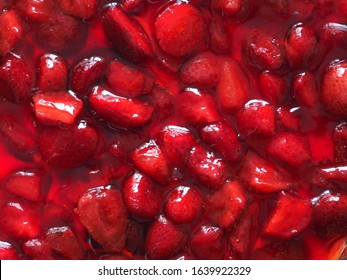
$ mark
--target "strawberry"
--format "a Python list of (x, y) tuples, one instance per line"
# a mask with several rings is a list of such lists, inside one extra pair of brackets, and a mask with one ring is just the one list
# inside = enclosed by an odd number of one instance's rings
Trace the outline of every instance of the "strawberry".
[[(18, 103), (22, 102), (26, 100), (30, 97), (31, 91), (34, 83), (32, 74), (29, 68), (21, 57), (15, 54), (9, 53), (0, 60), (0, 96), (4, 98), (13, 103)], [(20, 83), (17, 81), (21, 81)]]
[(152, 56), (152, 48), (149, 40), (145, 32), (139, 23), (133, 18), (128, 15), (121, 9), (119, 5), (110, 5), (106, 11), (103, 17), (103, 25), (104, 31), (116, 52), (123, 57), (133, 62), (139, 62), (144, 60)]
[(259, 75), (258, 79), (260, 92), (263, 97), (272, 104), (279, 104), (283, 102), (285, 100), (287, 92), (287, 88), (286, 83), (283, 77), (281, 76), (268, 71), (264, 71)]
[(92, 110), (93, 110), (101, 117), (106, 121), (112, 125), (117, 127), (132, 128), (141, 126), (147, 123), (151, 117), (153, 111), (153, 107), (147, 103), (140, 101), (141, 100), (129, 99), (118, 96), (100, 86), (95, 86), (91, 91), (89, 95), (89, 102)]
[(221, 15), (231, 17), (236, 15), (240, 10), (242, 6), (242, 0), (213, 0), (211, 4), (212, 4), (212, 7), (218, 11)]
[(279, 123), (284, 127), (291, 130), (295, 131), (299, 131), (301, 119), (300, 112), (297, 108), (292, 108), (288, 106), (282, 106), (277, 109), (277, 118)]
[(275, 210), (271, 213), (265, 226), (264, 227), (264, 234), (283, 240), (287, 240), (297, 236), (308, 226), (311, 221), (312, 212), (312, 208), (311, 203), (304, 200), (300, 198), (285, 192), (281, 192), (278, 196), (277, 200), (277, 204)]
[(227, 228), (234, 224), (235, 222), (240, 216), (245, 209), (247, 204), (247, 198), (242, 187), (238, 181), (232, 181), (227, 183), (217, 191), (211, 195), (207, 197), (206, 210), (207, 214), (211, 222), (223, 228)]
[(222, 159), (217, 157), (213, 152), (207, 149), (203, 146), (199, 144), (196, 144), (191, 151), (187, 161), (187, 168), (193, 178), (194, 178), (203, 186), (212, 188), (217, 189), (223, 186), (225, 182), (227, 175), (227, 167)]
[(154, 108), (154, 114), (159, 120), (163, 120), (169, 118), (173, 113), (173, 107), (174, 99), (173, 97), (168, 91), (161, 87), (157, 85), (155, 85), (149, 97), (151, 103)]
[(78, 202), (77, 209), (77, 213), (81, 222), (93, 239), (107, 250), (113, 252), (121, 252), (125, 245), (125, 236), (128, 220), (126, 210), (123, 203), (120, 191), (109, 186), (107, 187), (101, 187), (90, 189), (81, 196)]
[(249, 87), (248, 80), (245, 74), (238, 63), (234, 60), (230, 59), (226, 59), (221, 62), (221, 69), (220, 78), (216, 88), (216, 99), (218, 104), (222, 109), (228, 113), (233, 113), (238, 109), (245, 103), (249, 96)]
[(17, 260), (21, 259), (17, 251), (11, 244), (6, 242), (0, 241), (0, 260)]
[(46, 242), (42, 239), (31, 239), (23, 244), (22, 249), (23, 253), (27, 256), (32, 260), (52, 260), (55, 258), (54, 257), (51, 251), (48, 247)]
[(204, 225), (199, 228), (194, 233), (190, 242), (190, 246), (192, 250), (198, 259), (209, 259), (214, 260), (223, 259), (226, 252), (226, 247), (225, 236), (223, 232), (220, 228), (208, 225)]
[(334, 150), (335, 158), (335, 162), (347, 162), (347, 127), (345, 123), (342, 123), (335, 128), (333, 135)]
[(65, 89), (67, 85), (68, 73), (67, 64), (66, 60), (62, 57), (52, 54), (47, 54), (41, 57), (38, 65), (37, 76), (38, 76), (37, 80), (37, 84), (38, 90), (43, 91), (60, 91)]
[(184, 232), (178, 227), (163, 215), (159, 215), (150, 225), (147, 232), (146, 236), (145, 245), (145, 249), (150, 259), (168, 259), (174, 256), (176, 252), (180, 250), (185, 244), (186, 240), (186, 236)]
[(282, 18), (287, 18), (289, 15), (289, 0), (264, 0), (265, 3), (270, 6), (270, 7), (275, 14)]
[(271, 140), (267, 148), (268, 153), (272, 156), (281, 161), (295, 168), (302, 166), (306, 163), (308, 163), (312, 160), (308, 144), (305, 138), (297, 133), (287, 132), (283, 132), (278, 134), (273, 138)]
[(317, 12), (322, 15), (327, 15), (332, 13), (332, 11), (335, 7), (334, 2), (336, 1), (332, 0), (315, 0), (311, 1), (314, 5)]
[(224, 21), (219, 17), (214, 17), (209, 24), (208, 29), (209, 37), (209, 41), (211, 49), (216, 53), (225, 54), (229, 52), (230, 51), (231, 45), (230, 41), (226, 32), (226, 25)]
[(23, 35), (24, 30), (20, 20), (15, 10), (11, 10), (3, 11), (0, 10), (1, 14), (0, 15), (0, 57), (5, 55), (11, 51), (21, 39)]
[(315, 5), (310, 1), (294, 0), (290, 0), (292, 1), (288, 1), (289, 5), (289, 13), (292, 15), (294, 15), (301, 20), (305, 20), (311, 17), (314, 11), (315, 7)]
[(121, 95), (125, 97), (132, 98), (142, 95), (147, 94), (152, 90), (154, 83), (154, 78), (147, 73), (144, 72), (139, 69), (129, 65), (123, 63), (118, 60), (113, 60), (108, 66), (106, 72), (106, 80), (114, 92)]
[(132, 220), (130, 219), (128, 223), (126, 234), (126, 248), (131, 252), (135, 253), (140, 251), (144, 251), (144, 229), (141, 222), (135, 221), (137, 220)]
[(115, 139), (116, 140), (113, 140), (109, 146), (108, 151), (111, 155), (120, 160), (123, 160), (125, 156), (125, 149), (123, 143), (122, 144), (119, 140)]
[(67, 92), (63, 91), (57, 92), (46, 92), (38, 93), (33, 97), (35, 114), (37, 118), (41, 123), (49, 125), (57, 125), (61, 123), (71, 125), (76, 123), (78, 117), (81, 113), (83, 109), (83, 102), (72, 93)]
[(158, 213), (161, 207), (162, 195), (161, 190), (152, 183), (148, 177), (138, 172), (134, 172), (131, 176), (127, 178), (123, 186), (122, 191), (122, 195), (125, 206), (130, 214), (142, 220), (146, 220), (154, 218)]
[(92, 17), (95, 13), (96, 12), (99, 0), (58, 0), (58, 2), (60, 6), (64, 13), (71, 15), (75, 17), (83, 19)]
[(301, 106), (305, 106), (306, 107), (311, 108), (315, 107), (318, 101), (318, 91), (317, 84), (315, 78), (313, 74), (309, 72), (304, 72), (297, 74), (294, 78), (292, 83), (293, 87), (293, 94), (297, 103)]
[(164, 212), (166, 216), (173, 221), (178, 224), (190, 223), (200, 214), (202, 207), (203, 199), (201, 193), (196, 189), (192, 187), (186, 186), (178, 186), (171, 191), (168, 195), (165, 202), (164, 207)]
[(204, 127), (200, 130), (200, 134), (202, 138), (203, 142), (208, 144), (218, 152), (225, 157), (227, 161), (235, 162), (240, 160), (242, 153), (242, 148), (241, 144), (238, 139), (238, 135), (234, 129), (228, 122), (224, 121), (219, 121), (208, 125)]
[(157, 143), (152, 140), (142, 145), (130, 153), (130, 157), (136, 166), (140, 170), (158, 182), (164, 184), (170, 180), (171, 174), (171, 168), (169, 164), (168, 160), (166, 156), (157, 144)]
[(106, 67), (106, 59), (102, 57), (98, 56), (92, 56), (84, 59), (79, 62), (75, 66), (72, 71), (71, 84), (71, 89), (75, 92), (80, 96), (84, 96), (88, 91), (90, 87), (102, 78), (104, 71)]
[(342, 18), (347, 18), (347, 1), (345, 0), (337, 0), (335, 6), (336, 4), (336, 10), (340, 12), (339, 13), (344, 17)]
[(49, 16), (56, 14), (57, 7), (56, 6), (56, 1), (52, 0), (15, 0), (15, 7), (31, 20), (37, 22), (48, 19)]
[(176, 3), (169, 6), (161, 12), (159, 14), (155, 20), (154, 26), (155, 36), (162, 50), (175, 57), (185, 57), (190, 55), (199, 48), (203, 40), (206, 27), (202, 14), (197, 8), (192, 5), (185, 3)]
[(330, 166), (325, 166), (316, 168), (312, 176), (311, 182), (315, 185), (317, 185), (323, 187), (328, 187), (335, 186), (339, 187), (344, 188), (347, 181), (347, 169), (345, 165), (331, 165), (333, 166), (328, 165)]
[(276, 166), (270, 162), (265, 160), (257, 154), (251, 151), (249, 151), (244, 158), (243, 163), (239, 172), (239, 176), (255, 191), (263, 193), (269, 193), (289, 189), (293, 184), (289, 179), (285, 171)]
[(131, 13), (138, 14), (142, 12), (144, 7), (145, 1), (143, 0), (122, 0), (121, 3), (123, 7), (126, 12)]
[(335, 45), (340, 45), (344, 46), (347, 36), (347, 25), (339, 23), (332, 22), (328, 22), (321, 27), (320, 32), (320, 36), (321, 44), (325, 47), (329, 49)]
[(70, 168), (78, 166), (90, 159), (95, 154), (99, 139), (99, 134), (94, 128), (82, 120), (76, 125), (66, 128), (46, 128), (41, 131), (38, 139), (39, 149), (44, 160), (53, 165), (62, 168)]

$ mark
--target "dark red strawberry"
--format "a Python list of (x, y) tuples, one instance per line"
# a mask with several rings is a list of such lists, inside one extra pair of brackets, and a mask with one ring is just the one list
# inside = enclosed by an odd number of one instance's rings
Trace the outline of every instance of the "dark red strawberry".
[(147, 94), (152, 90), (154, 83), (154, 78), (145, 72), (139, 69), (129, 65), (123, 63), (118, 60), (113, 60), (108, 66), (106, 72), (106, 79), (113, 91), (120, 95), (125, 97), (132, 98), (142, 95)]
[(56, 1), (52, 0), (15, 0), (15, 6), (19, 11), (23, 12), (25, 16), (29, 18), (31, 20), (37, 22), (44, 20), (45, 20), (52, 15), (56, 14), (57, 10), (56, 3)]
[(23, 28), (20, 20), (15, 10), (11, 10), (3, 11), (0, 10), (0, 57), (5, 55), (12, 50), (21, 39), (23, 35)]
[(277, 199), (277, 203), (276, 208), (270, 215), (264, 228), (264, 234), (283, 240), (287, 240), (297, 236), (310, 224), (312, 215), (312, 208), (311, 203), (305, 200), (285, 192), (281, 192)]
[(134, 172), (131, 176), (127, 178), (123, 186), (122, 191), (122, 195), (124, 203), (129, 213), (134, 216), (142, 220), (146, 220), (154, 218), (158, 214), (161, 207), (162, 197), (162, 193), (160, 189), (152, 183), (150, 179), (146, 176), (138, 172)]
[(316, 11), (318, 11), (318, 13), (322, 15), (326, 15), (331, 14), (333, 10), (335, 7), (335, 1), (333, 0), (312, 0), (314, 1), (310, 1), (314, 4)]
[(121, 9), (119, 5), (111, 5), (106, 11), (103, 17), (103, 25), (105, 33), (112, 44), (117, 53), (123, 57), (131, 61), (136, 62), (142, 61), (152, 56), (152, 50), (150, 42), (145, 32), (138, 22), (133, 18), (128, 15)]
[(0, 60), (0, 97), (4, 98), (13, 103), (18, 103), (22, 102), (26, 100), (30, 97), (31, 92), (34, 82), (32, 74), (29, 68), (23, 59), (19, 56), (12, 53), (9, 53)]
[[(274, 16), (278, 16), (281, 18), (287, 18), (289, 15), (289, 0), (263, 0), (265, 1), (257, 2), (258, 3), (266, 2), (264, 6), (267, 5), (272, 9), (272, 12), (276, 15)], [(262, 7), (261, 5), (260, 7)]]
[(64, 13), (83, 19), (92, 17), (95, 13), (96, 12), (99, 0), (58, 0), (58, 2), (60, 6)]
[(328, 22), (321, 27), (320, 32), (320, 39), (321, 43), (324, 47), (329, 49), (335, 45), (340, 45), (344, 46), (344, 44), (347, 38), (347, 25), (339, 23), (332, 22)]
[(259, 75), (258, 79), (260, 92), (264, 98), (272, 104), (280, 104), (285, 100), (287, 92), (287, 89), (286, 82), (282, 76), (273, 73), (268, 71), (264, 71)]
[(210, 46), (211, 48), (214, 52), (224, 54), (229, 52), (231, 47), (231, 42), (230, 44), (229, 38), (226, 31), (226, 25), (222, 18), (215, 16), (217, 17), (213, 17), (209, 25), (208, 29)]
[(277, 119), (282, 126), (288, 129), (295, 131), (299, 131), (301, 119), (298, 108), (292, 108), (288, 106), (282, 106), (277, 109)]
[(317, 84), (315, 78), (313, 74), (309, 72), (302, 72), (295, 76), (293, 80), (293, 94), (296, 101), (299, 105), (311, 108), (315, 107), (318, 101), (318, 91)]
[(41, 57), (38, 65), (37, 76), (38, 76), (37, 80), (37, 84), (38, 90), (43, 91), (61, 91), (66, 89), (68, 76), (68, 69), (66, 60), (62, 57), (52, 54), (47, 54)]
[(55, 258), (54, 257), (51, 251), (48, 247), (46, 242), (42, 239), (33, 239), (26, 242), (22, 245), (22, 252), (32, 260), (52, 260)]
[(321, 166), (315, 169), (312, 175), (312, 177), (311, 182), (315, 185), (322, 187), (327, 187), (336, 186), (345, 189), (345, 185), (347, 181), (347, 169), (345, 165), (329, 165), (327, 166)]
[(118, 158), (121, 162), (124, 159), (125, 155), (125, 149), (123, 143), (116, 139), (114, 140), (113, 140), (109, 146), (108, 151), (108, 152), (116, 158)]
[(126, 233), (126, 247), (130, 252), (134, 253), (139, 252), (143, 252), (144, 250), (144, 228), (142, 223), (138, 221), (130, 219), (129, 220)]
[(21, 259), (17, 251), (11, 244), (6, 242), (0, 241), (0, 260), (17, 260)]
[(334, 150), (335, 160), (337, 162), (346, 162), (347, 160), (347, 127), (345, 123), (342, 123), (335, 128), (333, 135)]
[(126, 12), (131, 13), (138, 14), (142, 12), (144, 7), (145, 1), (143, 0), (122, 0), (121, 3), (123, 7)]
[(201, 193), (195, 188), (187, 186), (178, 186), (169, 193), (166, 199), (164, 206), (164, 212), (166, 216), (177, 224), (188, 223), (192, 222), (200, 213), (202, 208), (203, 199)]
[(124, 248), (126, 237), (125, 235), (128, 221), (127, 213), (122, 200), (121, 192), (119, 190), (109, 187), (101, 187), (90, 189), (82, 195), (78, 202), (77, 213), (81, 222), (85, 227), (93, 239), (107, 250), (114, 252), (120, 252)]
[(211, 222), (220, 226), (220, 227), (227, 228), (234, 224), (235, 222), (240, 216), (245, 209), (247, 204), (247, 198), (243, 189), (243, 188), (238, 181), (230, 181), (232, 182), (227, 182), (224, 186), (214, 193), (207, 198), (206, 209), (207, 214)]
[(173, 112), (174, 106), (173, 107), (174, 100), (173, 96), (165, 89), (161, 86), (155, 85), (149, 97), (151, 103), (154, 108), (154, 114), (159, 120), (163, 120), (172, 116)]
[(63, 91), (57, 92), (46, 92), (38, 93), (33, 97), (35, 114), (37, 118), (41, 123), (49, 125), (57, 125), (62, 123), (69, 125), (76, 123), (77, 119), (81, 113), (83, 109), (83, 102), (72, 93)]
[(231, 17), (236, 15), (240, 10), (242, 6), (242, 0), (212, 0), (212, 5), (222, 16), (226, 16)]
[(176, 3), (169, 6), (158, 15), (154, 25), (155, 35), (159, 45), (166, 53), (176, 57), (184, 57), (189, 55), (198, 49), (203, 40), (206, 27), (201, 13), (195, 6), (185, 3)]
[(312, 1), (292, 0), (287, 2), (289, 3), (289, 13), (292, 15), (296, 15), (294, 16), (300, 19), (300, 20), (304, 20), (310, 18), (314, 12), (315, 6), (312, 2), (311, 4)]
[(185, 244), (186, 240), (186, 236), (182, 229), (181, 229), (163, 215), (161, 215), (151, 223), (147, 232), (145, 243), (145, 247), (147, 255), (151, 259), (168, 259), (174, 256)]

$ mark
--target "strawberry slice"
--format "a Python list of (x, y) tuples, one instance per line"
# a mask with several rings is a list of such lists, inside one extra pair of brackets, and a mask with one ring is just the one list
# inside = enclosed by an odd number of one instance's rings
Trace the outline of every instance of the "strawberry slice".
[(23, 28), (20, 20), (15, 10), (9, 10), (1, 12), (0, 17), (0, 57), (5, 55), (12, 50), (21, 39), (23, 35)]
[(83, 19), (92, 17), (95, 13), (96, 12), (99, 0), (58, 0), (60, 6), (64, 13)]
[(260, 91), (263, 97), (272, 104), (279, 104), (283, 102), (286, 97), (287, 92), (287, 88), (286, 83), (283, 77), (281, 76), (268, 71), (263, 71), (259, 76), (258, 78), (259, 86)]
[(21, 259), (17, 251), (10, 243), (6, 242), (0, 241), (0, 260), (17, 260)]
[(15, 6), (19, 11), (23, 12), (25, 17), (27, 17), (31, 20), (37, 22), (44, 20), (45, 20), (52, 15), (56, 14), (57, 9), (56, 5), (56, 1), (52, 0), (16, 0), (15, 2)]
[(309, 72), (303, 72), (296, 75), (293, 80), (293, 94), (297, 103), (301, 106), (304, 106), (308, 108), (312, 108), (315, 107), (318, 101), (318, 91), (317, 84), (315, 78), (313, 74)]
[(312, 183), (319, 186), (324, 187), (328, 187), (335, 186), (339, 187), (344, 188), (347, 181), (347, 167), (344, 165), (332, 165), (334, 166), (317, 167), (313, 174), (312, 179)]
[(77, 213), (81, 222), (85, 227), (93, 239), (107, 250), (114, 252), (121, 252), (125, 245), (125, 236), (127, 224), (128, 222), (127, 213), (123, 203), (120, 191), (109, 186), (107, 187), (101, 187), (90, 189), (81, 196), (78, 202)]

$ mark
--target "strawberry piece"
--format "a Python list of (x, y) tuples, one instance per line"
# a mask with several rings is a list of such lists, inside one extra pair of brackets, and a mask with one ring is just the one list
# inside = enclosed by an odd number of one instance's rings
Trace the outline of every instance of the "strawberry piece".
[(116, 189), (111, 188), (109, 187), (101, 187), (90, 189), (81, 196), (78, 202), (77, 211), (80, 220), (93, 239), (107, 250), (114, 252), (121, 252), (125, 245), (125, 236), (128, 220), (126, 210), (123, 203), (121, 193)]
[(11, 244), (6, 242), (0, 241), (0, 260), (17, 260), (21, 259), (17, 251)]
[(174, 101), (173, 97), (168, 91), (163, 88), (159, 86), (154, 86), (154, 87), (149, 97), (150, 101), (154, 108), (154, 114), (159, 120), (163, 120), (168, 118), (172, 116), (174, 107), (173, 105)]
[(143, 125), (147, 123), (151, 117), (153, 112), (153, 107), (147, 103), (140, 101), (141, 100), (129, 99), (118, 96), (100, 86), (95, 86), (91, 91), (89, 95), (89, 102), (92, 109), (101, 117), (106, 121), (112, 125), (117, 127), (132, 128), (138, 127)]
[(190, 155), (187, 161), (187, 167), (192, 177), (196, 179), (201, 185), (215, 189), (217, 189), (224, 185), (227, 175), (227, 167), (222, 159), (217, 157), (213, 152), (207, 149), (203, 146), (198, 144), (191, 150)]
[(245, 74), (238, 63), (234, 60), (230, 59), (226, 59), (221, 62), (221, 70), (219, 83), (217, 84), (216, 91), (216, 97), (218, 105), (225, 111), (228, 113), (233, 113), (238, 109), (245, 103), (249, 96), (249, 87), (248, 80)]
[(223, 232), (220, 228), (212, 226), (204, 225), (199, 228), (194, 234), (190, 242), (190, 246), (195, 255), (200, 259), (206, 259), (213, 260), (224, 259), (226, 251), (226, 243), (225, 236)]
[(56, 91), (65, 90), (67, 83), (68, 73), (67, 64), (66, 60), (62, 57), (52, 54), (46, 54), (40, 58), (38, 69), (38, 73), (37, 86), (39, 90), (44, 91)]
[(12, 50), (21, 39), (23, 35), (23, 28), (21, 23), (17, 14), (14, 10), (6, 10), (8, 11), (3, 11), (0, 15), (0, 57), (5, 55)]
[(281, 76), (268, 71), (264, 71), (259, 75), (258, 79), (260, 92), (264, 98), (272, 104), (279, 104), (283, 102), (285, 100), (287, 92), (287, 88), (286, 83), (283, 77)]
[(347, 61), (338, 61), (330, 64), (326, 71), (324, 75), (323, 80), (321, 91), (321, 100), (326, 110), (334, 115), (341, 117), (347, 117), (347, 99), (344, 93), (347, 88), (347, 70)]
[(124, 203), (129, 213), (134, 216), (142, 220), (146, 220), (154, 218), (158, 214), (161, 207), (162, 198), (162, 194), (160, 189), (153, 184), (148, 177), (138, 172), (134, 172), (131, 176), (127, 178), (123, 186), (122, 191), (122, 195)]
[(340, 0), (336, 1), (336, 10), (340, 12), (340, 14), (344, 17), (342, 18), (347, 18), (347, 1), (345, 0)]
[(185, 85), (200, 88), (207, 88), (214, 87), (218, 83), (219, 77), (219, 70), (217, 58), (216, 56), (210, 53), (201, 53), (185, 63), (181, 69), (179, 78), (181, 82)]
[(277, 199), (277, 204), (276, 208), (270, 215), (264, 229), (264, 234), (283, 240), (287, 240), (294, 237), (298, 236), (308, 226), (311, 221), (312, 211), (313, 213), (311, 203), (304, 200), (293, 195), (281, 191)]
[(79, 62), (72, 70), (71, 85), (72, 90), (80, 96), (84, 96), (88, 91), (91, 86), (101, 79), (102, 76), (106, 67), (106, 61), (103, 57), (95, 56), (90, 57), (86, 58)]
[(309, 1), (295, 0), (290, 0), (292, 1), (288, 1), (289, 7), (289, 13), (292, 15), (294, 15), (300, 19), (303, 20), (310, 18), (310, 15), (311, 17), (313, 13), (315, 8), (315, 5)]
[(186, 236), (184, 232), (178, 227), (169, 220), (163, 215), (161, 215), (151, 223), (147, 232), (145, 243), (145, 249), (150, 259), (168, 259), (174, 256), (185, 244), (186, 240)]
[(166, 216), (173, 221), (178, 224), (189, 223), (193, 221), (201, 212), (203, 200), (202, 196), (198, 190), (192, 187), (184, 186), (178, 186), (169, 193), (166, 199), (164, 207), (164, 212)]
[(310, 64), (312, 64), (312, 62), (319, 52), (319, 44), (318, 40), (317, 35), (314, 30), (310, 26), (299, 23), (294, 25), (289, 31), (286, 39), (284, 45), (288, 63), (290, 67), (296, 69), (306, 67)]
[(130, 158), (139, 169), (140, 170), (161, 184), (165, 184), (170, 179), (171, 175), (171, 168), (169, 164), (168, 160), (166, 156), (163, 152), (153, 140), (152, 140), (142, 145), (136, 149), (130, 154)]
[(126, 248), (131, 252), (135, 253), (140, 251), (143, 252), (144, 250), (144, 229), (142, 223), (134, 220), (129, 220), (128, 227), (127, 225), (126, 240)]
[(242, 0), (213, 0), (212, 3), (213, 8), (215, 8), (222, 16), (226, 16), (231, 17), (236, 15), (240, 10), (242, 6)]
[(56, 2), (53, 0), (16, 0), (15, 3), (15, 8), (24, 13), (25, 17), (27, 17), (31, 20), (37, 22), (48, 19), (50, 16), (56, 14)]
[(318, 91), (317, 84), (315, 78), (313, 74), (309, 72), (302, 72), (295, 76), (293, 82), (293, 94), (297, 103), (302, 106), (306, 107), (311, 108), (315, 107), (318, 101)]
[(299, 131), (301, 119), (298, 110), (298, 108), (292, 108), (288, 106), (282, 106), (277, 109), (277, 118), (281, 125), (286, 128), (295, 131)]
[(203, 17), (200, 11), (192, 5), (184, 3), (177, 3), (169, 6), (160, 13), (155, 20), (154, 27), (155, 35), (159, 45), (165, 52), (175, 57), (184, 57), (189, 55), (196, 51), (203, 40), (205, 31), (205, 25)]
[(321, 27), (320, 32), (320, 40), (322, 45), (328, 48), (330, 48), (338, 44), (344, 46), (344, 44), (347, 38), (347, 25), (339, 23), (332, 22), (328, 22)]
[(196, 89), (188, 88), (179, 95), (176, 99), (176, 107), (179, 113), (185, 122), (195, 125), (201, 125), (214, 122), (221, 118), (216, 108), (215, 102), (213, 97), (209, 93), (204, 91), (200, 91)]
[(57, 92), (48, 92), (38, 93), (33, 97), (35, 114), (38, 120), (42, 123), (48, 125), (57, 125), (61, 123), (71, 125), (76, 123), (77, 119), (81, 113), (83, 109), (83, 102), (72, 93), (67, 92), (63, 91)]
[(75, 17), (83, 19), (92, 17), (95, 13), (96, 12), (99, 0), (58, 0), (60, 6), (64, 13), (71, 15)]
[(268, 4), (276, 15), (283, 18), (287, 18), (289, 15), (289, 0), (265, 0), (266, 4)]
[(87, 161), (94, 155), (98, 144), (99, 138), (98, 132), (92, 127), (82, 120), (78, 125), (66, 128), (46, 128), (40, 132), (38, 142), (40, 151), (44, 160), (53, 165), (62, 168), (70, 168), (78, 166)]
[(289, 189), (293, 184), (289, 179), (285, 171), (274, 165), (270, 162), (262, 158), (254, 152), (249, 151), (244, 158), (243, 163), (239, 172), (239, 176), (255, 191), (265, 193), (269, 193)]
[(251, 64), (262, 69), (274, 70), (278, 70), (283, 66), (284, 62), (284, 56), (283, 52), (282, 47), (277, 40), (265, 34), (258, 30), (254, 30), (247, 36), (243, 42), (242, 47), (242, 54), (245, 60), (247, 60)]
[(333, 165), (335, 166), (318, 167), (314, 172), (311, 180), (314, 185), (317, 185), (323, 187), (328, 187), (335, 186), (339, 187), (344, 188), (347, 181), (347, 169), (345, 165)]
[(103, 18), (103, 25), (104, 31), (116, 52), (123, 57), (133, 62), (139, 62), (144, 60), (152, 56), (152, 48), (149, 40), (145, 32), (139, 23), (133, 18), (128, 15), (117, 5), (111, 5), (106, 11)]
[(27, 256), (32, 260), (53, 260), (54, 258), (51, 251), (48, 247), (46, 242), (42, 239), (33, 239), (28, 241), (23, 244), (22, 249), (23, 253)]
[(118, 60), (113, 60), (109, 65), (106, 71), (106, 79), (112, 90), (121, 95), (129, 98), (133, 98), (141, 95), (148, 94), (152, 90), (154, 83), (154, 78), (139, 69), (129, 65), (122, 63)]
[[(30, 70), (24, 61), (20, 56), (10, 53), (9, 53), (0, 60), (0, 96), (4, 98), (13, 103), (19, 103), (27, 100), (30, 96), (34, 81)], [(21, 81), (20, 83), (17, 81)]]
[(144, 0), (122, 0), (121, 2), (123, 7), (126, 12), (131, 13), (138, 14), (142, 12), (144, 7)]
[(306, 163), (308, 163), (312, 160), (308, 144), (305, 138), (299, 134), (290, 132), (283, 132), (278, 134), (273, 138), (271, 140), (267, 148), (270, 155), (283, 162), (295, 168), (302, 166)]
[(113, 140), (109, 146), (108, 151), (108, 152), (116, 158), (120, 159), (118, 160), (123, 160), (125, 156), (125, 149), (123, 143), (122, 144), (119, 140), (115, 139), (116, 140)]
[(40, 201), (41, 197), (42, 179), (41, 174), (36, 170), (26, 170), (22, 171), (18, 171), (11, 173), (4, 184), (6, 189), (10, 192), (31, 201)]
[(234, 181), (230, 182), (227, 182), (224, 186), (214, 193), (208, 197), (206, 205), (206, 210), (210, 221), (224, 228), (230, 227), (240, 216), (246, 207), (247, 203), (247, 199), (243, 189), (238, 181)]
[(231, 44), (227, 35), (225, 22), (219, 17), (216, 17), (212, 18), (208, 28), (209, 36), (209, 40), (211, 49), (216, 53), (225, 54), (229, 52), (231, 47)]
[(240, 142), (239, 142), (237, 133), (231, 125), (225, 121), (219, 121), (208, 125), (204, 127), (200, 130), (200, 134), (204, 143), (208, 144), (218, 152), (225, 157), (227, 161), (235, 162), (240, 160), (242, 152), (242, 147)]
[(310, 1), (314, 4), (316, 11), (322, 15), (327, 15), (332, 13), (332, 11), (335, 7), (334, 3), (336, 2), (333, 0), (312, 0), (314, 1)]
[(340, 162), (347, 162), (347, 128), (346, 124), (342, 123), (336, 127), (333, 134), (334, 152), (335, 158), (335, 162), (339, 163)]

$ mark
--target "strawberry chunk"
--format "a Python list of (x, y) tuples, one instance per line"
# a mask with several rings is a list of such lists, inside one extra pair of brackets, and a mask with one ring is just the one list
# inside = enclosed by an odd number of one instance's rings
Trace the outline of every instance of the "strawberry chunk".
[(122, 0), (121, 2), (124, 9), (126, 11), (129, 13), (131, 13), (138, 14), (142, 12), (144, 7), (144, 0)]
[(154, 87), (149, 97), (150, 101), (154, 108), (154, 114), (158, 119), (159, 120), (163, 120), (169, 118), (173, 113), (174, 105), (173, 107), (174, 100), (173, 96), (166, 90), (163, 88), (159, 86), (154, 86)]
[(43, 239), (31, 239), (23, 244), (22, 249), (23, 252), (29, 259), (34, 260), (53, 260), (54, 258), (53, 254), (52, 253)]
[(58, 0), (60, 6), (64, 13), (83, 19), (92, 17), (95, 13), (96, 12), (99, 0)]
[(347, 167), (344, 165), (334, 165), (332, 166), (318, 167), (314, 172), (311, 180), (313, 184), (323, 187), (328, 187), (335, 186), (339, 187), (344, 188), (347, 181)]
[(0, 241), (0, 260), (17, 260), (21, 259), (17, 251), (11, 244), (6, 242)]
[(336, 2), (336, 8), (344, 18), (347, 18), (347, 1), (345, 0), (339, 0), (337, 1)]
[(15, 10), (6, 10), (8, 11), (3, 11), (0, 15), (0, 57), (5, 55), (12, 50), (21, 39), (23, 35), (23, 28), (19, 18)]
[(287, 92), (287, 88), (286, 83), (283, 77), (281, 76), (268, 71), (264, 71), (259, 75), (258, 79), (260, 92), (264, 98), (272, 104), (279, 104), (283, 102), (285, 100)]
[(81, 222), (93, 239), (107, 250), (114, 252), (121, 252), (125, 245), (126, 231), (128, 220), (126, 210), (123, 203), (121, 194), (119, 190), (109, 187), (101, 187), (90, 189), (81, 196), (78, 202), (77, 213)]
[(20, 11), (24, 13), (25, 17), (27, 17), (31, 20), (37, 22), (44, 20), (45, 20), (52, 15), (56, 14), (57, 7), (56, 6), (56, 1), (52, 0), (16, 0), (15, 3), (16, 8)]
[(302, 106), (306, 107), (311, 108), (315, 107), (318, 101), (318, 91), (317, 84), (315, 78), (313, 74), (309, 72), (302, 72), (295, 76), (293, 82), (293, 94), (297, 103)]
[(295, 131), (299, 131), (301, 119), (300, 112), (299, 108), (296, 107), (292, 108), (288, 106), (282, 106), (277, 109), (277, 119), (282, 126), (288, 129)]
[(240, 10), (242, 6), (242, 0), (213, 0), (212, 3), (213, 6), (221, 15), (231, 17), (236, 15)]
[(336, 45), (340, 45), (344, 46), (344, 42), (346, 41), (347, 37), (347, 25), (339, 23), (333, 22), (329, 22), (325, 24), (324, 24), (319, 31), (321, 44), (325, 46), (325, 47), (329, 49), (334, 46)]
[(212, 18), (208, 28), (209, 36), (209, 40), (211, 49), (216, 53), (225, 54), (229, 52), (231, 47), (231, 43), (230, 43), (226, 30), (226, 25), (224, 21), (219, 17), (216, 17)]

